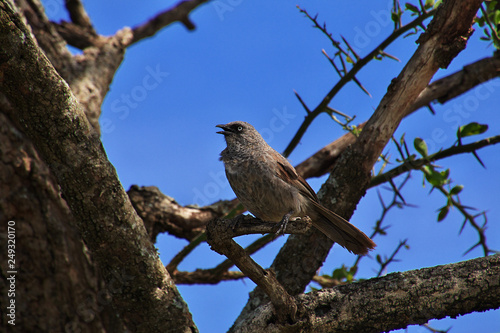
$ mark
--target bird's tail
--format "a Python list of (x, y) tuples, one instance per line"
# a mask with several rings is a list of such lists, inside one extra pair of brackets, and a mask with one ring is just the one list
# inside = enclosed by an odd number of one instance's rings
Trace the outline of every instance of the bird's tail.
[(376, 245), (369, 237), (349, 222), (340, 216), (317, 203), (313, 201), (308, 213), (313, 225), (322, 232), (329, 238), (351, 252), (358, 254), (367, 254), (369, 250), (374, 249)]

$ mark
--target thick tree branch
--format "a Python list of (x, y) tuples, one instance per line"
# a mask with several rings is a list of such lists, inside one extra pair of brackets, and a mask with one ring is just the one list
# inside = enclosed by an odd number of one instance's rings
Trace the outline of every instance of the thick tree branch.
[(445, 77), (434, 82), (424, 89), (409, 111), (410, 113), (420, 108), (430, 104), (433, 100), (443, 104), (457, 97), (475, 87), (485, 82), (500, 76), (500, 51), (496, 51), (493, 56), (479, 60), (466, 66), (464, 66), (462, 70)]
[[(159, 258), (155, 248), (149, 240), (142, 222), (137, 215), (119, 181), (115, 170), (108, 160), (98, 136), (89, 123), (79, 104), (66, 83), (59, 75), (32, 39), (29, 30), (16, 12), (12, 1), (0, 0), (0, 87), (17, 111), (16, 116), (24, 131), (28, 135), (56, 178), (69, 205), (83, 239), (91, 252), (107, 284), (115, 283), (118, 278), (125, 286), (112, 295), (112, 300), (129, 329), (135, 331), (166, 331), (173, 326), (182, 331), (196, 331), (191, 315)], [(19, 77), (19, 73), (24, 73), (25, 77)]]
[(201, 207), (181, 206), (172, 198), (160, 192), (158, 188), (154, 187), (140, 187), (133, 185), (127, 192), (135, 209), (144, 222), (147, 230), (153, 242), (156, 242), (156, 238), (159, 233), (166, 232), (179, 238), (191, 240), (205, 230), (206, 223), (215, 218), (220, 218), (226, 215), (238, 203), (231, 201), (220, 201), (205, 207)]
[(45, 14), (43, 6), (39, 0), (16, 0), (15, 2), (19, 9), (20, 13), (26, 19), (33, 34), (38, 44), (55, 68), (58, 69), (60, 75), (64, 77), (68, 81), (68, 75), (72, 74), (71, 68), (74, 64), (73, 56), (72, 55), (67, 48), (67, 45), (65, 41), (58, 33)]
[[(4, 98), (0, 98), (0, 233), (1, 243), (7, 245), (8, 225), (7, 221), (14, 221), (18, 248), (15, 261), (23, 273), (16, 275), (16, 318), (22, 318), (22, 322), (17, 322), (14, 330), (28, 332), (39, 332), (41, 328), (50, 326), (50, 330), (60, 332), (70, 331), (83, 333), (106, 332), (124, 332), (125, 328), (119, 314), (108, 301), (110, 294), (100, 277), (75, 224), (74, 219), (65, 201), (61, 198), (59, 186), (47, 167), (41, 160), (32, 143), (9, 120), (3, 112), (13, 114)], [(9, 286), (4, 282), (7, 275), (7, 264), (1, 270), (0, 293), (7, 296)], [(0, 307), (4, 309), (9, 306), (9, 298), (0, 297)], [(8, 252), (4, 251), (0, 256), (0, 261), (8, 263)], [(2, 327), (7, 330), (7, 320), (0, 320)], [(126, 287), (117, 283), (114, 290)]]
[(299, 295), (297, 299), (299, 306), (303, 311), (298, 313), (298, 321), (292, 325), (282, 325), (272, 321), (272, 310), (269, 304), (261, 305), (253, 315), (232, 328), (229, 332), (354, 332), (379, 332), (405, 328), (410, 325), (423, 324), (432, 319), (439, 319), (447, 317), (455, 318), (468, 313), (500, 308), (500, 255), (495, 255), (452, 264), (398, 273), (393, 273), (382, 277)]

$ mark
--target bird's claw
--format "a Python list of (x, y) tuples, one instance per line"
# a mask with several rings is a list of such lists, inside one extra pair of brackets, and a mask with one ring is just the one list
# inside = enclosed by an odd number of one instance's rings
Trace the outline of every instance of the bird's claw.
[(280, 222), (278, 222), (278, 229), (275, 234), (275, 238), (279, 236), (280, 234), (283, 235), (285, 234), (286, 228), (290, 218), (293, 213), (293, 211), (291, 211), (286, 214), (285, 214)]

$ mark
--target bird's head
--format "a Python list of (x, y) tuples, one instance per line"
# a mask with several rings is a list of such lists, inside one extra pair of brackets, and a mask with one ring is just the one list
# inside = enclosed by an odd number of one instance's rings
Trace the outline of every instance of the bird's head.
[(265, 143), (261, 136), (253, 126), (246, 122), (240, 121), (236, 121), (226, 124), (215, 125), (223, 130), (216, 132), (224, 135), (227, 145), (229, 149), (237, 149), (243, 146), (252, 146), (258, 144)]

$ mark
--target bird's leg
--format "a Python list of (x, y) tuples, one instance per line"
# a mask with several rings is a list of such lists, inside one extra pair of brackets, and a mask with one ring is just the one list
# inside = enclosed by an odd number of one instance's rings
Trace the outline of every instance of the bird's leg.
[(284, 235), (287, 225), (291, 216), (292, 216), (294, 212), (292, 209), (290, 212), (286, 213), (278, 224), (278, 229), (276, 233), (274, 234), (277, 236), (279, 236), (280, 232), (283, 236)]

